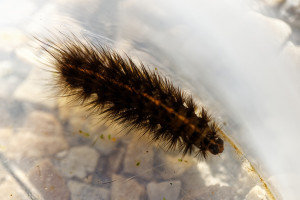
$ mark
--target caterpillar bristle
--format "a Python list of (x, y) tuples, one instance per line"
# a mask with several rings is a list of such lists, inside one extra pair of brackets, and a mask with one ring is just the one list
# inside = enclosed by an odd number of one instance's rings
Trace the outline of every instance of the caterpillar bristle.
[(59, 89), (59, 93), (65, 96), (72, 97), (91, 110), (104, 117), (121, 124), (130, 129), (143, 129), (145, 133), (149, 133), (153, 141), (162, 141), (169, 150), (174, 149), (178, 147), (183, 154), (192, 154), (196, 149), (196, 155), (207, 158), (207, 151), (215, 155), (223, 152), (224, 147), (223, 142), (218, 133), (218, 127), (212, 120), (205, 109), (202, 107), (197, 115), (196, 113), (197, 107), (191, 96), (187, 96), (183, 91), (173, 85), (168, 79), (149, 69), (142, 64), (136, 65), (128, 55), (122, 56), (108, 47), (103, 46), (99, 43), (94, 43), (87, 39), (81, 40), (77, 37), (73, 35), (70, 37), (66, 37), (56, 40), (47, 39), (44, 41), (37, 39), (42, 45), (43, 51), (50, 55), (49, 63), (57, 74), (55, 84)]

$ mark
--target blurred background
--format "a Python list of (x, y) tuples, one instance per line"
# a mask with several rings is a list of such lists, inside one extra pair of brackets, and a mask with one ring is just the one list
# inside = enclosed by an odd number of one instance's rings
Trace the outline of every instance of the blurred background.
[[(0, 5), (0, 112), (0, 199), (7, 199), (173, 199), (297, 199), (300, 182), (300, 162), (296, 160), (300, 153), (299, 118), (300, 114), (299, 71), (299, 54), (300, 2), (296, 0), (250, 0), (241, 2), (237, 0), (210, 1), (196, 0), (183, 1), (166, 0), (162, 2), (157, 0), (57, 0), (53, 1), (31, 0), (1, 0)], [(53, 75), (46, 71), (47, 67), (43, 63), (45, 57), (38, 43), (33, 37), (47, 38), (71, 33), (108, 44), (120, 52), (125, 52), (137, 62), (141, 61), (151, 68), (155, 68), (189, 93), (199, 100), (199, 104), (204, 105), (226, 133), (244, 153), (247, 159), (238, 155), (228, 142), (226, 144), (224, 154), (210, 157), (205, 161), (187, 157), (182, 159), (178, 153), (165, 151), (160, 146), (136, 141), (138, 137), (122, 136), (118, 127), (111, 127), (97, 122), (98, 118), (94, 116), (90, 117), (84, 110), (64, 103), (65, 99), (55, 98), (50, 86)], [(260, 177), (253, 171), (251, 165), (255, 167)]]

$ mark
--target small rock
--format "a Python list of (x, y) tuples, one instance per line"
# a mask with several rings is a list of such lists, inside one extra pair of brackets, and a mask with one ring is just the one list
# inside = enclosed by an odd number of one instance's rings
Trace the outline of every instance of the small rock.
[(251, 189), (247, 195), (246, 194), (245, 200), (266, 200), (268, 199), (266, 193), (266, 191), (261, 188), (261, 187), (257, 185)]
[(205, 187), (199, 187), (197, 188), (199, 189), (191, 191), (187, 192), (188, 191), (183, 191), (184, 193), (184, 198), (182, 199), (190, 199), (205, 200), (209, 199), (210, 200), (218, 200), (222, 199), (223, 200), (242, 199), (242, 198), (235, 194), (236, 191), (231, 190), (233, 189), (227, 186), (221, 186), (217, 184), (218, 185), (213, 185)]
[(46, 159), (39, 162), (33, 167), (31, 169), (28, 174), (28, 176), (30, 180), (33, 184), (38, 189), (45, 199), (52, 199), (69, 200), (69, 195), (70, 197), (69, 191), (64, 179), (63, 178), (55, 169), (50, 160)]
[(86, 146), (78, 146), (80, 147), (75, 147), (71, 149), (66, 157), (62, 159), (60, 163), (61, 171), (65, 176), (70, 177), (77, 177), (81, 179), (86, 178), (87, 174), (92, 172), (94, 171), (96, 167), (98, 162), (99, 156), (98, 152), (94, 149), (90, 148)]
[(7, 156), (16, 160), (20, 160), (26, 158), (39, 158), (45, 156), (50, 156), (55, 154), (69, 147), (67, 143), (63, 137), (55, 136), (50, 136), (38, 135), (31, 132), (24, 132), (20, 131), (17, 135), (14, 136), (13, 140), (8, 144), (7, 149)]
[(111, 200), (140, 200), (141, 195), (144, 194), (144, 187), (137, 182), (136, 180), (132, 179), (129, 180), (121, 176), (117, 175), (113, 175), (111, 179), (115, 181), (113, 183), (112, 181), (111, 194)]
[(109, 171), (110, 173), (114, 173), (118, 172), (118, 170), (120, 167), (122, 163), (125, 153), (125, 148), (118, 148), (118, 151), (115, 153), (114, 153), (109, 156)]
[(109, 190), (103, 188), (90, 186), (91, 185), (86, 184), (76, 181), (69, 181), (68, 184), (68, 186), (71, 192), (71, 199), (74, 200), (82, 200), (86, 199), (89, 200), (109, 200)]
[(151, 170), (153, 167), (153, 163), (154, 153), (152, 147), (148, 145), (149, 148), (147, 148), (147, 144), (144, 144), (143, 140), (142, 142), (137, 141), (130, 141), (132, 142), (128, 145), (127, 150), (124, 161), (124, 172), (133, 174), (138, 176), (149, 180), (149, 179), (153, 178), (153, 170)]
[(188, 169), (190, 170), (185, 171), (182, 176), (178, 177), (182, 182), (182, 186), (185, 188), (189, 189), (190, 192), (197, 191), (199, 191), (199, 188), (205, 188), (205, 182), (202, 177), (201, 174), (201, 173), (197, 167), (198, 166), (194, 166), (190, 168)]
[[(108, 155), (113, 152), (116, 148), (117, 143), (116, 138), (113, 134), (110, 134), (110, 131), (114, 131), (111, 129), (108, 130), (100, 129), (98, 133), (94, 133), (96, 134), (94, 135), (98, 138), (95, 141), (94, 146), (100, 153), (104, 155)], [(96, 135), (97, 134), (97, 137)]]
[(160, 199), (169, 200), (174, 200), (179, 199), (179, 195), (181, 190), (181, 182), (179, 181), (164, 181), (166, 182), (156, 183), (152, 182), (147, 185), (147, 193), (149, 200), (156, 200)]
[(29, 115), (24, 127), (20, 129), (18, 129), (18, 133), (14, 135), (13, 140), (6, 144), (7, 146), (7, 156), (16, 160), (19, 160), (25, 158), (39, 158), (45, 156), (51, 156), (63, 150), (68, 148), (68, 144), (62, 134), (62, 128), (59, 122), (55, 118), (54, 116), (48, 113), (39, 111), (35, 111)]

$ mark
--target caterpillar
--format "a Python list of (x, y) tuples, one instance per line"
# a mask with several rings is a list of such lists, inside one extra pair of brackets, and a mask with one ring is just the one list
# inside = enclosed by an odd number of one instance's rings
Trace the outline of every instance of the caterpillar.
[(135, 129), (142, 129), (146, 133), (150, 134), (153, 141), (163, 141), (168, 149), (179, 148), (183, 155), (191, 154), (195, 151), (196, 156), (207, 158), (207, 151), (214, 155), (222, 153), (224, 149), (224, 143), (218, 133), (219, 129), (217, 125), (211, 118), (203, 107), (196, 112), (197, 106), (192, 98), (177, 87), (176, 87), (166, 78), (142, 64), (136, 65), (128, 55), (122, 56), (117, 52), (108, 47), (85, 38), (84, 41), (73, 35), (73, 37), (66, 37), (62, 40), (56, 40), (48, 39), (44, 41), (36, 38), (41, 44), (42, 50), (50, 56), (49, 64), (57, 75), (55, 84), (59, 89), (60, 94), (80, 100), (81, 104), (93, 110), (98, 114), (103, 116), (117, 123), (123, 124), (126, 128)]

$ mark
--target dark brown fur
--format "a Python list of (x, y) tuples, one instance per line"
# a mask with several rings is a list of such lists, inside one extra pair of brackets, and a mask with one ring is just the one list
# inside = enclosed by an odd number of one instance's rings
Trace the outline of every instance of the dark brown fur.
[(110, 49), (97, 44), (93, 44), (87, 40), (81, 41), (76, 37), (71, 38), (56, 42), (49, 40), (42, 42), (43, 49), (51, 55), (53, 59), (50, 63), (58, 74), (57, 84), (59, 85), (62, 94), (75, 97), (77, 100), (81, 100), (84, 105), (94, 109), (99, 113), (114, 121), (124, 124), (128, 127), (133, 128), (143, 129), (150, 134), (154, 140), (165, 141), (169, 148), (179, 147), (183, 154), (191, 154), (195, 148), (198, 149), (197, 154), (206, 157), (206, 152), (208, 151), (215, 155), (221, 153), (224, 149), (222, 140), (217, 133), (218, 128), (214, 122), (212, 122), (205, 109), (201, 109), (200, 113), (196, 114), (196, 105), (190, 96), (186, 96), (179, 88), (173, 86), (170, 81), (153, 71), (148, 70), (142, 63), (138, 67), (128, 56), (122, 57), (116, 52)]

